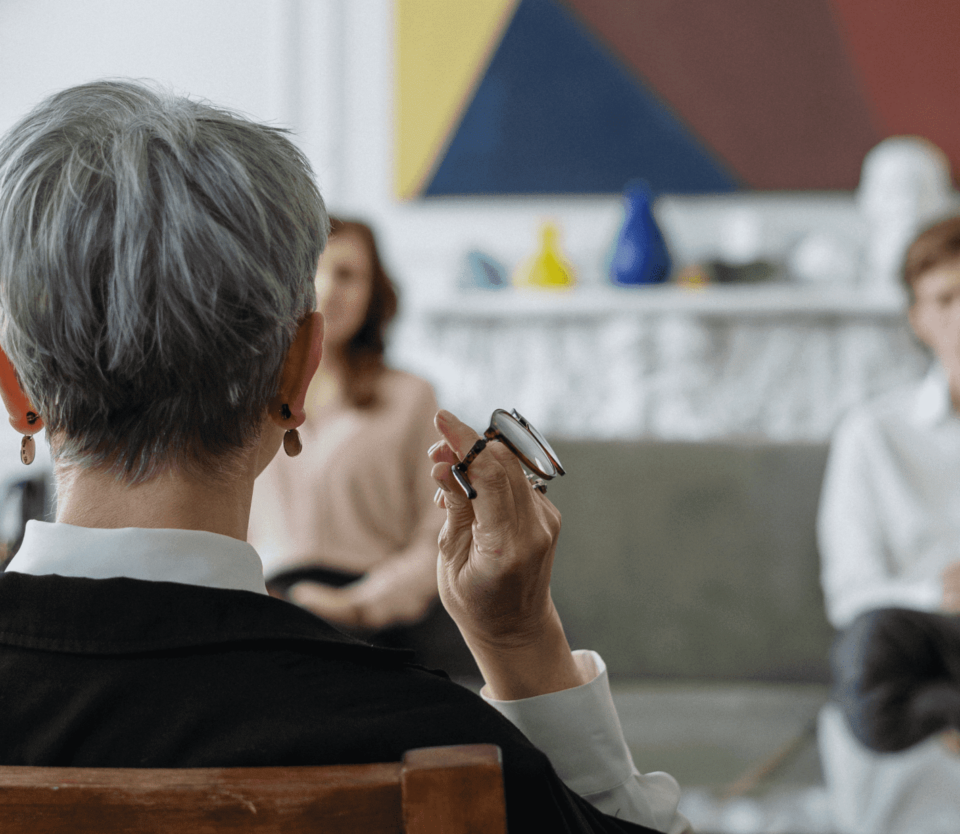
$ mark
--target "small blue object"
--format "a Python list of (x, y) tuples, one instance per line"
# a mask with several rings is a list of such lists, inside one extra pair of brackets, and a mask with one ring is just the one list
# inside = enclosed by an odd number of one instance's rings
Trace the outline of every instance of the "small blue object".
[(470, 250), (465, 255), (461, 265), (459, 285), (464, 288), (503, 289), (509, 286), (509, 282), (506, 268), (495, 259), (478, 250)]
[(609, 276), (614, 285), (628, 286), (661, 283), (668, 280), (671, 269), (671, 261), (661, 232), (653, 216), (651, 191), (646, 181), (634, 180), (627, 184), (624, 194), (624, 221), (618, 236), (610, 263)]

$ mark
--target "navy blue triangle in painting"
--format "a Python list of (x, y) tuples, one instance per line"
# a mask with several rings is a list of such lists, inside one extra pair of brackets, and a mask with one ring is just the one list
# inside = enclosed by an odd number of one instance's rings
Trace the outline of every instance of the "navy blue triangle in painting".
[(735, 190), (740, 185), (732, 173), (706, 150), (696, 137), (567, 10), (553, 0), (521, 0), (484, 76), (424, 194), (429, 195), (482, 194), (619, 193), (629, 179), (644, 178), (654, 192), (694, 193)]

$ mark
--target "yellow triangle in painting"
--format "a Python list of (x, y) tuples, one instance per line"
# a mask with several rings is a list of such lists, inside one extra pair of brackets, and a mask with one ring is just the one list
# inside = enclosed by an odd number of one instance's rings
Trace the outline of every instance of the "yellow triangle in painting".
[(465, 106), (469, 103), (506, 26), (512, 17), (519, 0), (396, 0), (395, 149), (396, 190), (399, 197), (412, 197), (420, 193), (444, 150)]

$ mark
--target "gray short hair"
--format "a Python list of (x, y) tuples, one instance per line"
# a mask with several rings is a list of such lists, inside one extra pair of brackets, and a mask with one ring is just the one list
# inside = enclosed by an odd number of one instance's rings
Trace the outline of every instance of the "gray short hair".
[(330, 226), (307, 159), (280, 129), (131, 80), (104, 80), (64, 90), (43, 101), (0, 140), (0, 340), (31, 399), (58, 440), (56, 455), (75, 464), (110, 469), (132, 484), (148, 480), (170, 464), (200, 470), (255, 440), (269, 400), (277, 391), (280, 367), (301, 319), (315, 308), (314, 275)]

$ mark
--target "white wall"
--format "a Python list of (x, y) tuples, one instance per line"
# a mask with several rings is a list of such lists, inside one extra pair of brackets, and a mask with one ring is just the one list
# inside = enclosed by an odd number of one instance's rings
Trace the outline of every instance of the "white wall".
[(277, 64), (276, 40), (281, 36), (287, 3), (256, 0), (167, 0), (158, 3), (141, 0), (32, 0), (28, 2), (7, 1), (0, 4), (0, 125), (6, 127), (45, 94), (70, 85), (104, 76), (132, 76), (153, 78), (173, 85), (180, 91), (197, 94), (268, 120), (282, 117), (281, 79)]
[(5, 130), (44, 95), (67, 86), (105, 76), (130, 76), (158, 80), (179, 92), (201, 97), (267, 122), (291, 127), (315, 166), (324, 191), (329, 194), (340, 179), (337, 157), (343, 142), (338, 120), (328, 114), (340, 108), (342, 79), (342, 10), (347, 5), (339, 0), (31, 0), (0, 0), (0, 131)]

